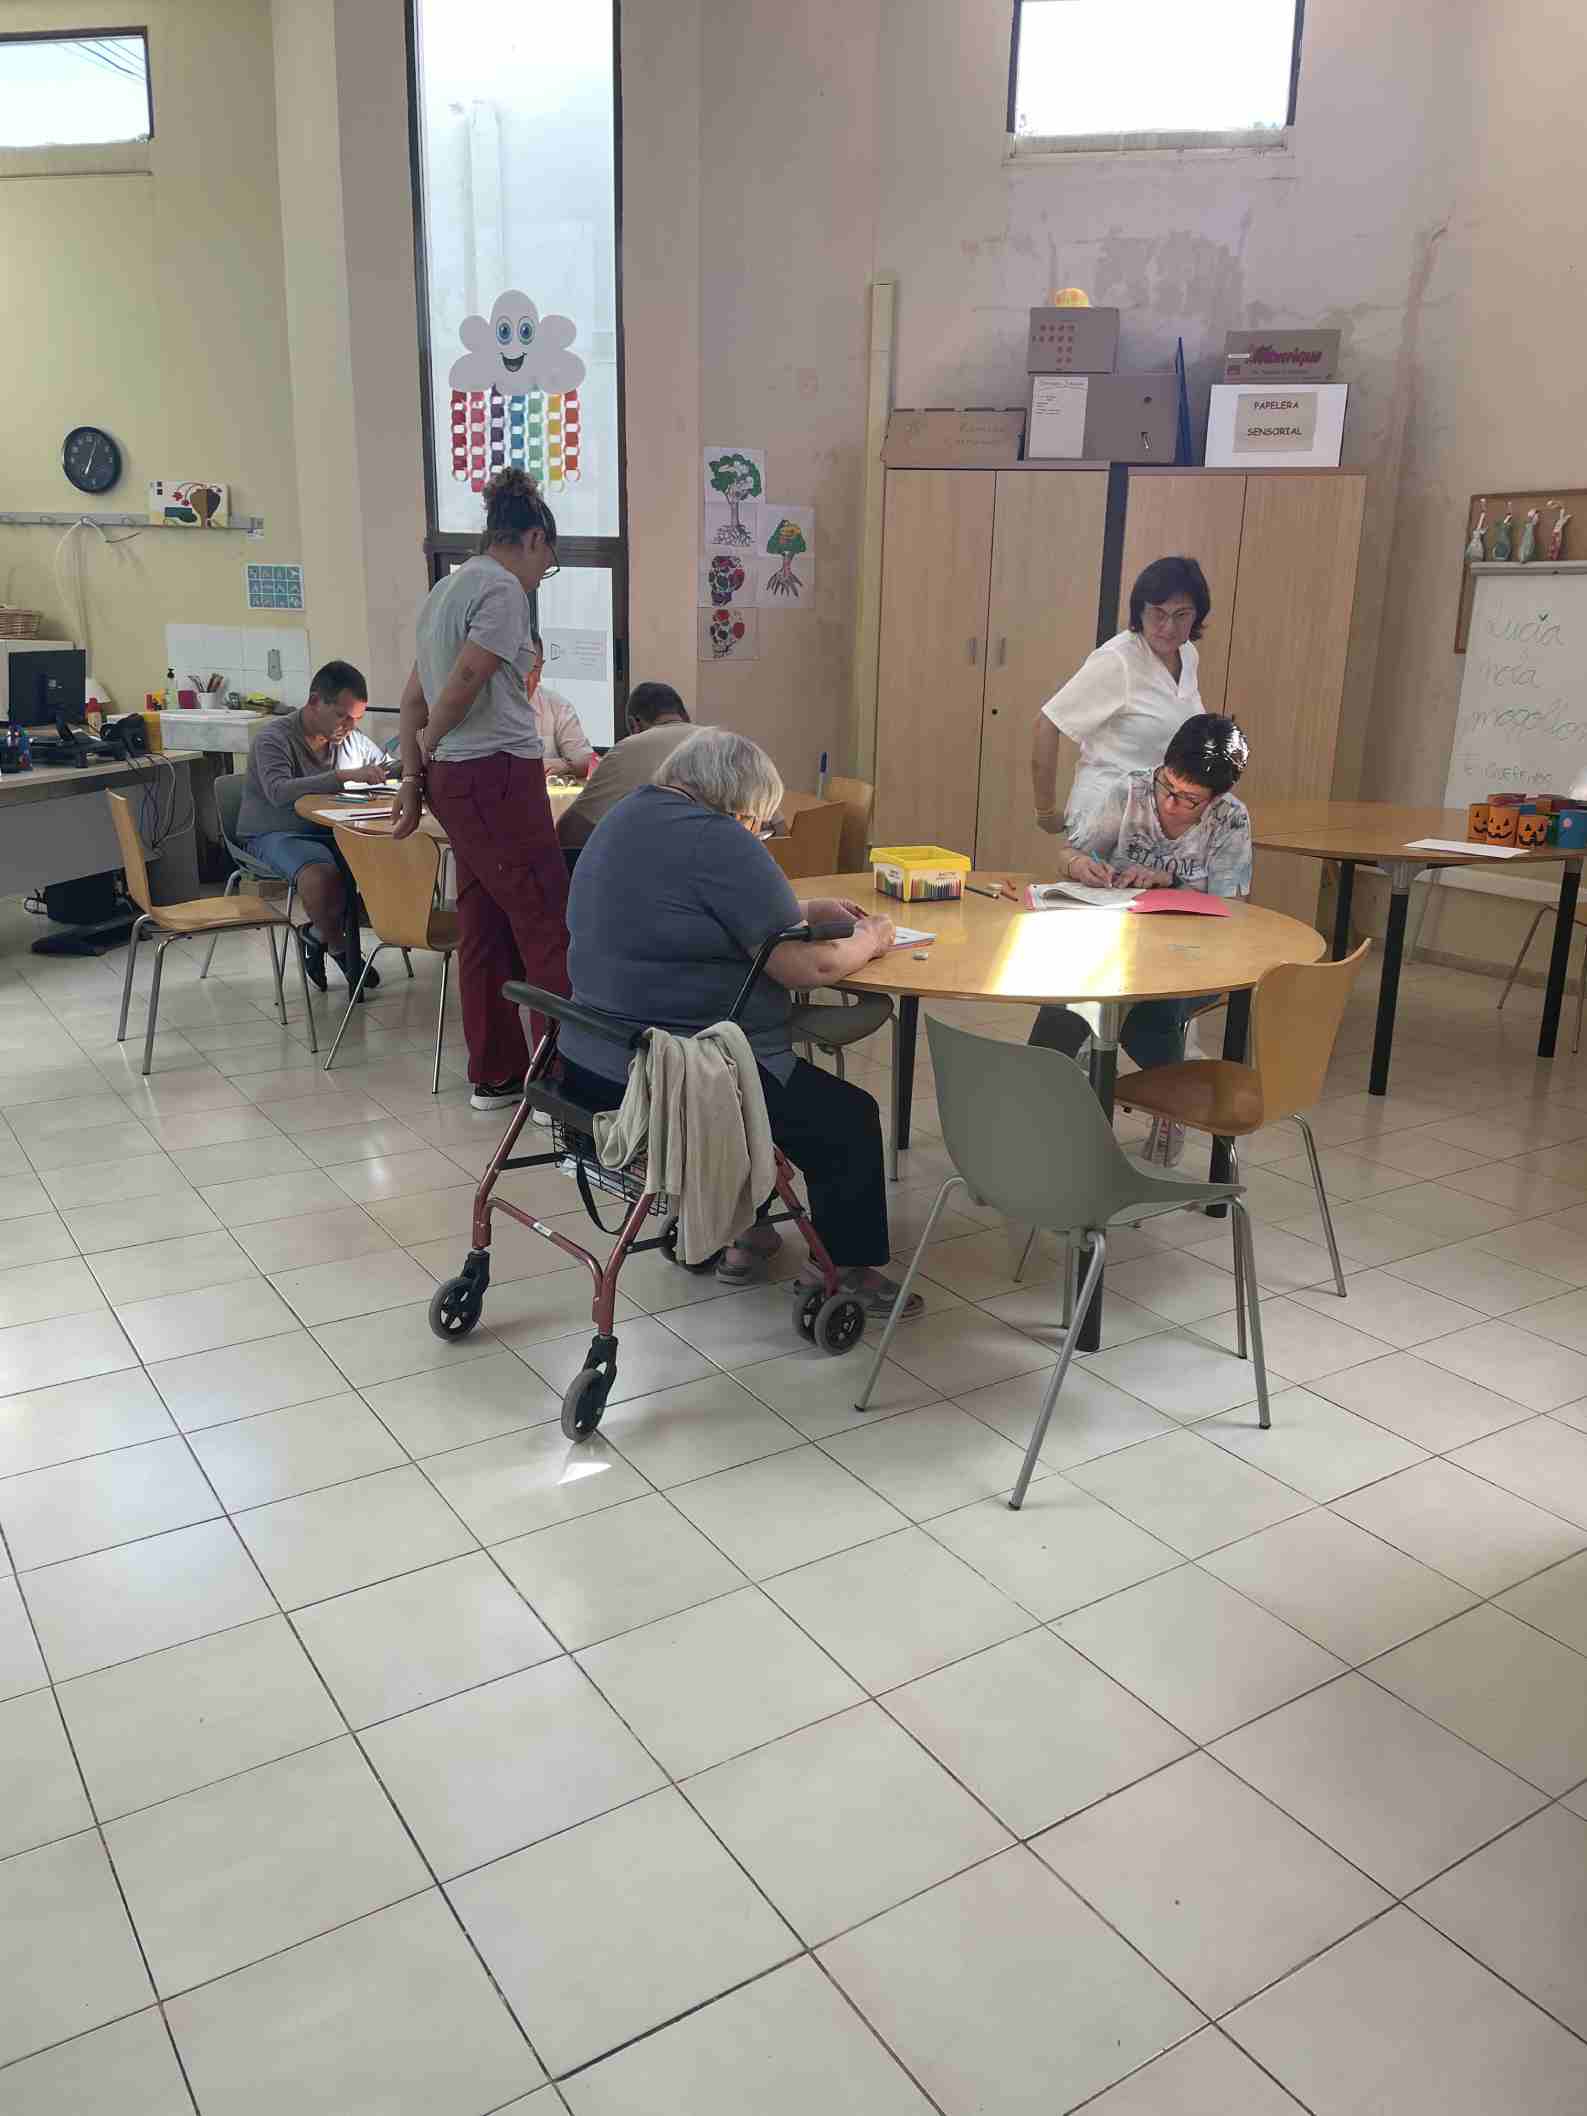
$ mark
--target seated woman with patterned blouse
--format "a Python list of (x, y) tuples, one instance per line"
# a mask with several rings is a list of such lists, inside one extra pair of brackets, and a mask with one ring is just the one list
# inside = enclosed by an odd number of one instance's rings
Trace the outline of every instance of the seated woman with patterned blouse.
[[(1058, 856), (1060, 877), (1099, 886), (1193, 889), (1230, 898), (1249, 894), (1252, 852), (1248, 811), (1232, 790), (1248, 762), (1248, 743), (1235, 721), (1223, 715), (1199, 714), (1186, 719), (1173, 736), (1160, 767), (1120, 774), (1098, 787), (1070, 814), (1068, 843)], [(1189, 1000), (1138, 1001), (1125, 1015), (1119, 1038), (1126, 1053), (1142, 1069), (1183, 1060)], [(1083, 1017), (1069, 1008), (1043, 1007), (1029, 1041), (1076, 1056), (1091, 1032)], [(1175, 1166), (1183, 1151), (1183, 1126), (1156, 1119), (1144, 1158)]]

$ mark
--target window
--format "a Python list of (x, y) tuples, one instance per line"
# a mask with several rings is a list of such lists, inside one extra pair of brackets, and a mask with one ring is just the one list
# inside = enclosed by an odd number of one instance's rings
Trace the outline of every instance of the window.
[(1293, 118), (1304, 0), (1016, 0), (1010, 87), (1009, 131), (1018, 139), (1063, 145), (1224, 143), (1275, 137)]
[(116, 29), (67, 35), (31, 34), (0, 36), (0, 149), (136, 142), (150, 140), (153, 129), (147, 41), (142, 29)]
[(420, 334), (425, 393), (429, 555), (432, 578), (475, 548), (483, 518), (480, 491), (493, 469), (516, 463), (535, 474), (557, 519), (560, 572), (539, 594), (539, 618), (546, 649), (545, 681), (572, 700), (593, 742), (609, 744), (623, 695), (626, 618), (617, 279), (617, 56), (613, 0), (591, 0), (571, 13), (561, 0), (412, 0), (416, 188), (420, 221)]

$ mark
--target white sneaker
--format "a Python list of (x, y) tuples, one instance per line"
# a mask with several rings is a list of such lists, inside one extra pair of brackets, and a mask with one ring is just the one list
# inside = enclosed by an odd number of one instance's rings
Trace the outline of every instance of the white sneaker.
[(1148, 1164), (1168, 1169), (1177, 1168), (1182, 1161), (1185, 1149), (1186, 1127), (1177, 1121), (1154, 1116), (1140, 1159)]

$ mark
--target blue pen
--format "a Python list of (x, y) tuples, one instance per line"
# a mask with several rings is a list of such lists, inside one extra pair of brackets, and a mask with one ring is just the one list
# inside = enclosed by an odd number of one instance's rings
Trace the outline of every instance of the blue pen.
[(818, 798), (824, 797), (825, 783), (828, 770), (828, 753), (824, 751), (819, 756), (816, 791)]

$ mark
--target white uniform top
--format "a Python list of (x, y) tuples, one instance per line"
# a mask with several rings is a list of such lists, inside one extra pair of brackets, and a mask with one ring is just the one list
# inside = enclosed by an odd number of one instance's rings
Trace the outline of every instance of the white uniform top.
[(1122, 774), (1158, 766), (1173, 735), (1185, 719), (1203, 711), (1198, 684), (1197, 648), (1188, 642), (1181, 647), (1181, 674), (1177, 684), (1141, 635), (1126, 629), (1094, 650), (1071, 679), (1042, 708), (1043, 715), (1080, 746), (1081, 758), (1069, 797), (1069, 810), (1096, 805), (1105, 783)]

